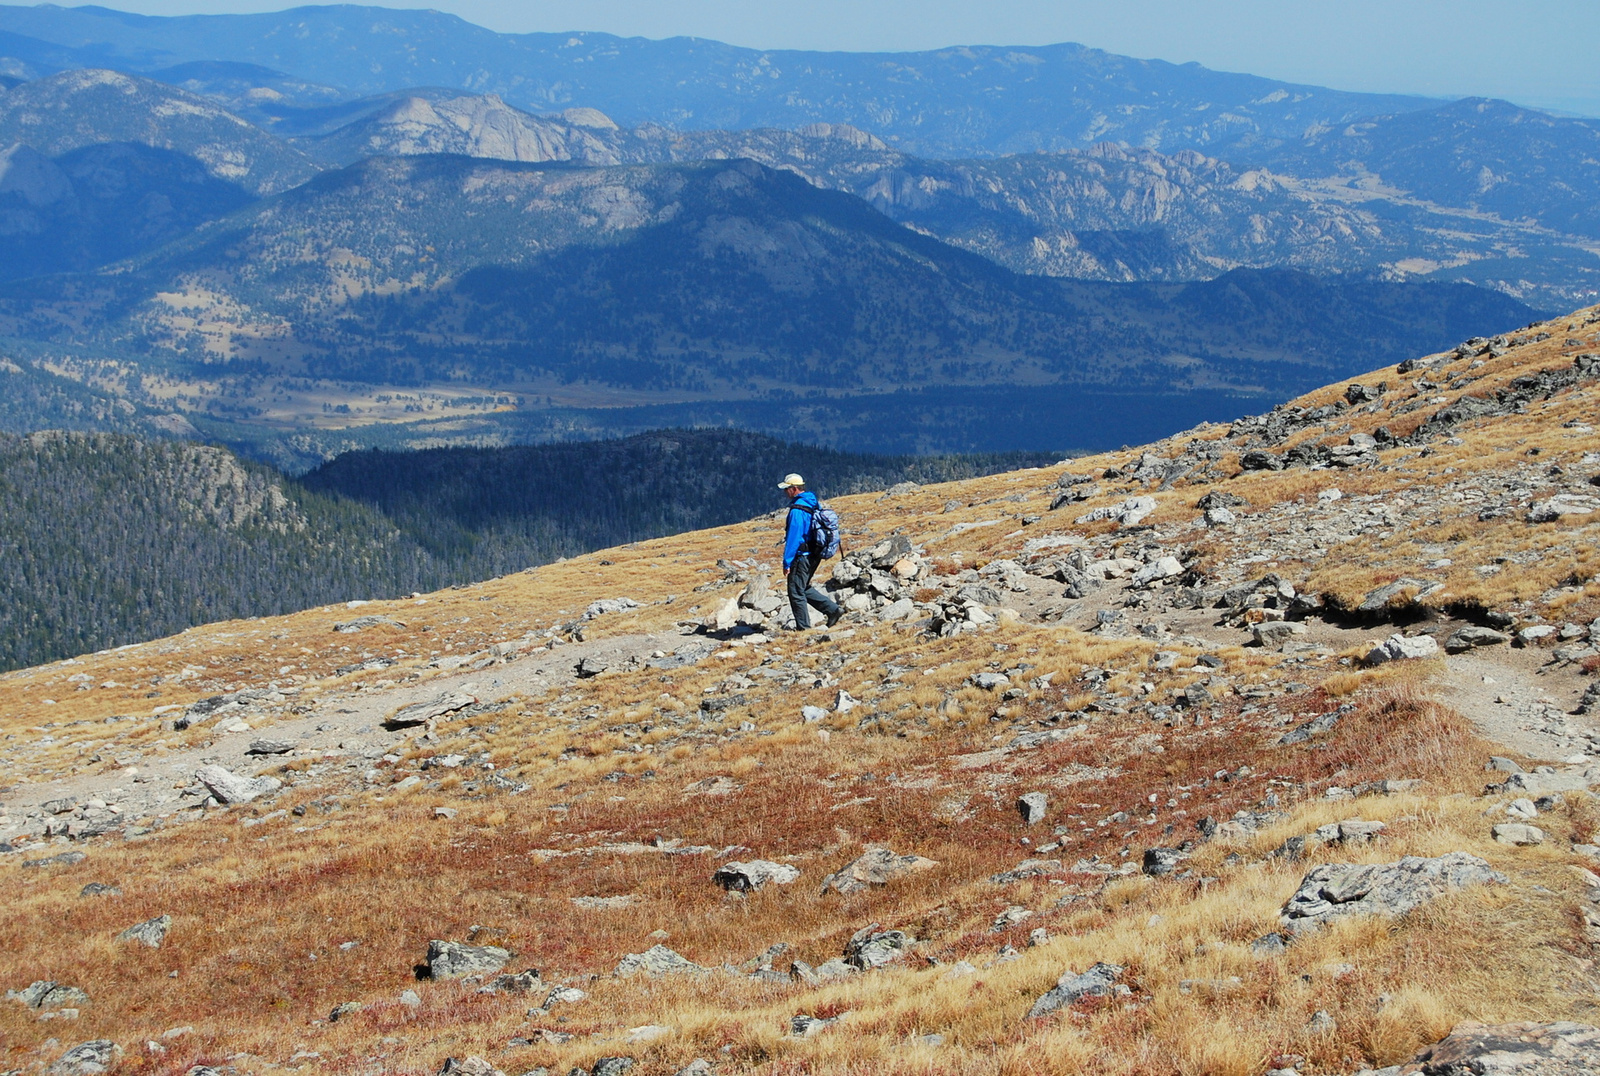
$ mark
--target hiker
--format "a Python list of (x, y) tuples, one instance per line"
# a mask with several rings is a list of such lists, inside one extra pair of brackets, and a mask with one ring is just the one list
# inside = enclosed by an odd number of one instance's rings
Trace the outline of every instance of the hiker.
[(828, 551), (818, 548), (813, 536), (813, 520), (821, 507), (815, 495), (805, 490), (805, 482), (801, 475), (790, 472), (778, 486), (789, 499), (783, 558), (783, 566), (787, 581), (787, 591), (797, 631), (810, 629), (810, 605), (814, 604), (825, 613), (827, 626), (832, 627), (844, 616), (845, 610), (825, 593), (811, 585), (813, 576)]

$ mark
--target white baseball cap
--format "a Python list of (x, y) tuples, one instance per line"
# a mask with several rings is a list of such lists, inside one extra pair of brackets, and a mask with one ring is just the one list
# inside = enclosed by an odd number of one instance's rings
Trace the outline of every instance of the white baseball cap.
[(794, 487), (802, 487), (806, 484), (803, 478), (799, 473), (788, 473), (778, 487), (780, 490)]

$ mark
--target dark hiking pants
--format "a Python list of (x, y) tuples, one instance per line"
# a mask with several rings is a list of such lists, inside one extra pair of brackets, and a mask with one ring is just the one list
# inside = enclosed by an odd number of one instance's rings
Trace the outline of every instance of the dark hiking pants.
[(792, 563), (787, 579), (787, 591), (797, 630), (810, 628), (810, 605), (815, 605), (830, 617), (841, 608), (827, 594), (811, 585), (812, 577), (824, 558), (818, 553), (800, 553)]

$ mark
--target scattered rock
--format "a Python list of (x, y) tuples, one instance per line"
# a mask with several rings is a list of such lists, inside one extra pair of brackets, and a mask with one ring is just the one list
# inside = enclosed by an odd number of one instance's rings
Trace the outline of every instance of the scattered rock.
[(1117, 504), (1097, 508), (1075, 520), (1076, 524), (1082, 524), (1114, 519), (1120, 526), (1136, 526), (1157, 509), (1157, 503), (1152, 496), (1140, 496), (1127, 499)]
[(91, 1000), (87, 992), (80, 988), (52, 981), (46, 980), (34, 982), (22, 990), (8, 990), (5, 995), (7, 1000), (15, 1001), (35, 1010), (52, 1010), (66, 1008), (80, 1008), (88, 1006)]
[(164, 914), (130, 926), (117, 935), (117, 941), (136, 942), (152, 948), (160, 948), (172, 924), (172, 917)]
[(1548, 1023), (1527, 1022), (1496, 1025), (1461, 1023), (1444, 1040), (1421, 1051), (1416, 1058), (1426, 1076), (1576, 1076), (1593, 1072), (1596, 1058), (1600, 1056), (1600, 1027), (1564, 1021)]
[(642, 973), (653, 977), (667, 974), (696, 973), (704, 971), (702, 967), (693, 963), (667, 947), (657, 944), (643, 953), (626, 955), (617, 966), (613, 974), (626, 978)]
[(1045, 792), (1036, 791), (1024, 794), (1017, 800), (1016, 807), (1024, 823), (1028, 825), (1033, 825), (1043, 820), (1047, 814), (1048, 806), (1048, 796)]
[(1060, 872), (1062, 868), (1062, 861), (1058, 859), (1031, 858), (1023, 861), (1015, 868), (990, 876), (990, 882), (996, 884), (1009, 884), (1029, 878)]
[(121, 1047), (109, 1040), (91, 1040), (79, 1044), (71, 1048), (49, 1067), (52, 1076), (96, 1076), (107, 1071), (122, 1055)]
[(878, 931), (879, 924), (875, 923), (856, 932), (846, 945), (843, 958), (847, 964), (864, 971), (885, 966), (902, 958), (916, 940), (900, 930)]
[(538, 971), (532, 968), (520, 973), (509, 973), (498, 975), (478, 991), (487, 994), (506, 993), (531, 993), (542, 988), (544, 984)]
[(440, 717), (478, 703), (477, 697), (464, 692), (446, 692), (429, 701), (412, 704), (398, 710), (383, 722), (384, 726), (391, 730), (434, 722)]
[(1406, 857), (1394, 863), (1366, 865), (1328, 864), (1310, 870), (1284, 907), (1279, 921), (1294, 934), (1352, 914), (1400, 915), (1445, 892), (1470, 885), (1506, 881), (1505, 876), (1492, 870), (1484, 860), (1460, 851), (1432, 858)]
[(242, 804), (276, 791), (283, 786), (279, 779), (269, 776), (250, 778), (237, 775), (219, 765), (210, 765), (199, 768), (195, 776), (221, 804)]
[(1507, 643), (1511, 641), (1511, 636), (1488, 627), (1474, 626), (1464, 626), (1453, 633), (1445, 640), (1444, 649), (1449, 653), (1460, 653), (1477, 648)]
[(1058, 980), (1056, 986), (1038, 998), (1028, 1013), (1029, 1019), (1043, 1016), (1074, 1004), (1083, 997), (1109, 995), (1124, 972), (1124, 968), (1118, 965), (1101, 962), (1094, 965), (1084, 973), (1076, 975), (1069, 971), (1064, 973)]
[(907, 874), (929, 870), (938, 866), (938, 862), (916, 855), (898, 855), (885, 848), (871, 848), (833, 874), (824, 879), (821, 892), (825, 893), (831, 888), (843, 896), (861, 891), (873, 886), (882, 885)]
[(1251, 633), (1257, 645), (1264, 647), (1280, 646), (1292, 637), (1306, 634), (1308, 629), (1303, 623), (1287, 621), (1266, 621), (1251, 626)]
[(1258, 938), (1251, 943), (1251, 950), (1254, 955), (1261, 956), (1271, 956), (1281, 954), (1287, 950), (1288, 941), (1285, 934), (1277, 932), (1271, 932)]
[(622, 597), (618, 598), (603, 599), (592, 602), (586, 609), (584, 615), (584, 620), (590, 620), (603, 615), (616, 613), (640, 607), (640, 603), (631, 598)]
[(505, 1076), (505, 1074), (483, 1059), (476, 1056), (469, 1056), (463, 1059), (447, 1058), (442, 1067), (439, 1076)]
[(334, 631), (341, 633), (357, 633), (373, 627), (388, 626), (401, 629), (405, 628), (406, 624), (390, 617), (381, 615), (366, 615), (344, 622), (334, 624)]
[(1545, 841), (1545, 834), (1539, 827), (1525, 823), (1503, 823), (1492, 826), (1491, 835), (1496, 842), (1517, 846), (1529, 846), (1541, 844)]
[(758, 890), (768, 883), (782, 885), (791, 883), (801, 877), (801, 872), (793, 866), (759, 859), (743, 862), (730, 862), (719, 869), (712, 875), (712, 881), (726, 890), (743, 892)]
[(795, 1014), (790, 1021), (790, 1036), (794, 1038), (811, 1038), (835, 1024), (838, 1018), (820, 1018), (807, 1014)]
[(1397, 633), (1384, 642), (1373, 647), (1364, 658), (1365, 665), (1373, 666), (1396, 660), (1432, 658), (1438, 655), (1439, 647), (1436, 641), (1429, 635), (1407, 636)]
[(493, 974), (500, 971), (511, 958), (512, 954), (506, 949), (496, 946), (477, 946), (434, 939), (429, 941), (426, 961), (431, 977), (436, 980), (455, 979), (471, 975)]
[(1342, 715), (1337, 711), (1330, 711), (1319, 715), (1297, 726), (1279, 739), (1280, 745), (1292, 745), (1308, 741), (1311, 737), (1331, 730), (1337, 723)]
[(28, 860), (23, 860), (21, 866), (25, 868), (40, 869), (55, 866), (69, 866), (82, 862), (87, 859), (87, 854), (83, 852), (74, 850), (50, 856)]
[(1528, 522), (1537, 524), (1556, 521), (1569, 516), (1587, 516), (1600, 510), (1600, 498), (1581, 494), (1557, 494), (1555, 497), (1533, 503), (1527, 515)]

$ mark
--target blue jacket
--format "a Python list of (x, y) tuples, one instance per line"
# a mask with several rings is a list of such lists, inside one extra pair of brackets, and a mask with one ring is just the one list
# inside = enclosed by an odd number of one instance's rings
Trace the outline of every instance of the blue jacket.
[(812, 522), (812, 514), (819, 506), (819, 501), (813, 493), (806, 491), (799, 494), (791, 504), (787, 517), (786, 536), (783, 559), (783, 569), (787, 573), (796, 557), (804, 550), (809, 550)]

